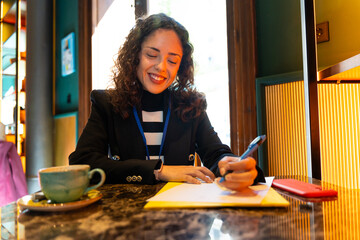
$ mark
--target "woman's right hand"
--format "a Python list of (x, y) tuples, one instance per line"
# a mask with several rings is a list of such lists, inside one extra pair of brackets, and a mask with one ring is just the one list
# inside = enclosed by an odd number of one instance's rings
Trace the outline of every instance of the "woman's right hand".
[(186, 183), (200, 184), (202, 180), (208, 183), (212, 183), (215, 178), (215, 176), (209, 169), (205, 167), (183, 166), (177, 166), (163, 165), (162, 169), (158, 176), (159, 180), (169, 182), (167, 181), (188, 182)]

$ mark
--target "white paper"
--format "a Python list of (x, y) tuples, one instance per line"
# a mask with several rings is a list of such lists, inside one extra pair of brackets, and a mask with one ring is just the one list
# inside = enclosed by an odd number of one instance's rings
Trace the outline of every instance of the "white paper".
[(266, 195), (268, 191), (271, 186), (274, 177), (266, 177), (266, 183), (260, 183), (256, 185), (250, 187), (240, 192), (225, 190), (219, 187), (216, 183), (212, 183), (192, 184), (184, 183), (178, 186), (174, 187), (147, 200), (148, 201), (168, 201), (191, 202), (204, 202), (227, 203), (260, 203)]

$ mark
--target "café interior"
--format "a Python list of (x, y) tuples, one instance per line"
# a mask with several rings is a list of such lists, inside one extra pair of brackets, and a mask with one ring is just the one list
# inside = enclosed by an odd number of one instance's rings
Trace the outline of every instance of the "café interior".
[[(107, 88), (113, 56), (138, 17), (161, 11), (176, 19), (181, 17), (190, 23), (184, 25), (195, 32), (200, 32), (200, 40), (210, 47), (194, 57), (203, 58), (210, 64), (198, 73), (224, 66), (223, 75), (212, 74), (204, 75), (207, 80), (219, 84), (206, 93), (209, 109), (214, 112), (214, 122), (218, 121), (215, 116), (226, 115), (219, 120), (219, 135), (224, 142), (228, 143), (235, 154), (240, 155), (257, 135), (266, 134), (267, 140), (253, 156), (266, 175), (278, 178), (292, 178), (337, 190), (337, 198), (305, 199), (277, 189), (277, 191), (291, 204), (287, 207), (262, 207), (180, 208), (144, 210), (145, 200), (156, 194), (166, 183), (149, 186), (131, 184), (105, 185), (98, 189), (102, 194), (102, 200), (83, 208), (64, 212), (21, 211), (15, 199), (0, 206), (1, 239), (360, 239), (360, 42), (359, 19), (360, 1), (296, 0), (267, 1), (263, 0), (202, 0), (197, 2), (176, 0), (32, 0), (1, 0), (1, 16), (0, 131), (1, 143), (10, 142), (16, 147), (22, 171), (12, 173), (25, 176), (28, 194), (40, 191), (38, 171), (43, 168), (68, 165), (68, 156), (73, 151), (90, 114), (90, 93), (92, 89)], [(219, 100), (219, 93), (213, 93), (212, 89), (222, 89), (227, 93), (223, 100)], [(68, 62), (63, 60), (68, 48), (70, 53)], [(103, 49), (110, 45), (116, 46), (107, 53)], [(4, 188), (0, 190), (0, 199), (7, 194)], [(216, 77), (209, 79), (209, 75), (218, 76), (225, 81), (221, 83)], [(5, 164), (1, 163), (1, 174), (6, 173)], [(213, 39), (222, 34), (223, 41)], [(210, 109), (212, 102), (216, 108)]]

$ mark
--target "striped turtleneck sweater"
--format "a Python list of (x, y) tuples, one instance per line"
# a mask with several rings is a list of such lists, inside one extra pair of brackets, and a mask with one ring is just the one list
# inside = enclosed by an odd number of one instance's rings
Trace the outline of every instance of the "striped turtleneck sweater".
[[(153, 94), (149, 92), (144, 90), (142, 98), (142, 103), (141, 122), (149, 151), (150, 159), (159, 159), (159, 155), (160, 149), (163, 133), (165, 118), (166, 111), (164, 111), (165, 105), (165, 96), (168, 96), (164, 92), (159, 94)], [(161, 153), (160, 159), (164, 162), (164, 157)]]

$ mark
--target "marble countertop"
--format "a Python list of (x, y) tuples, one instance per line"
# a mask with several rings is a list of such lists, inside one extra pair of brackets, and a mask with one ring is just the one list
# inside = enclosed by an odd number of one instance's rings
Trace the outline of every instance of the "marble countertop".
[[(148, 210), (143, 208), (147, 199), (156, 194), (165, 184), (149, 185), (118, 184), (120, 185), (105, 185), (98, 189), (104, 194), (102, 199), (97, 202), (83, 208), (66, 212), (50, 212), (20, 211), (15, 202), (1, 208), (1, 239), (63, 239), (67, 240), (98, 239), (148, 239), (152, 240), (159, 239), (298, 239), (329, 239), (333, 238), (342, 239), (360, 239), (360, 233), (360, 194), (358, 190), (337, 189), (339, 194), (338, 198), (326, 199), (303, 199), (279, 190), (278, 191), (290, 202), (290, 206), (285, 208), (226, 208), (192, 209), (164, 209)], [(322, 184), (318, 180), (316, 184)]]

